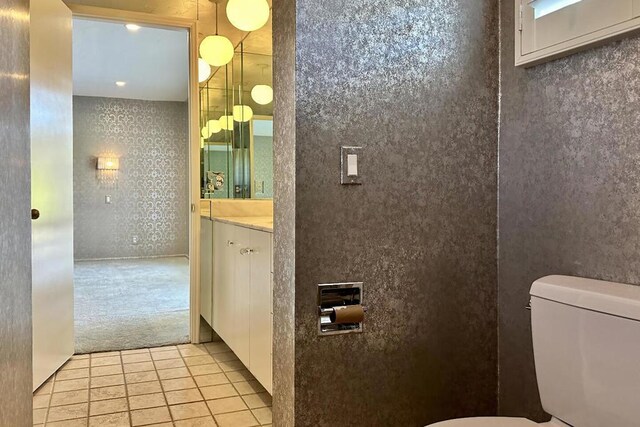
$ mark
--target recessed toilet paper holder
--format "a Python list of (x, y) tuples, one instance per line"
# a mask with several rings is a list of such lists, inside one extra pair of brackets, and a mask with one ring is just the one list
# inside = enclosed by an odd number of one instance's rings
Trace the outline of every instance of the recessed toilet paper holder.
[(352, 333), (359, 333), (363, 332), (363, 324), (364, 318), (367, 308), (362, 305), (363, 299), (363, 282), (346, 282), (342, 283), (318, 284), (318, 334), (322, 336)]

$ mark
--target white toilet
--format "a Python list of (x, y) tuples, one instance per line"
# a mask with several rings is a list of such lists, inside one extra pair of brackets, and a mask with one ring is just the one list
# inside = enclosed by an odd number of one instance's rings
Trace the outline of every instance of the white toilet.
[(573, 277), (556, 275), (544, 277), (534, 282), (531, 289), (531, 303), (532, 333), (537, 380), (543, 409), (554, 417), (550, 422), (541, 424), (522, 418), (492, 417), (467, 418), (446, 421), (430, 425), (433, 427), (528, 427), (537, 426), (560, 427), (640, 427), (640, 287), (616, 283)]

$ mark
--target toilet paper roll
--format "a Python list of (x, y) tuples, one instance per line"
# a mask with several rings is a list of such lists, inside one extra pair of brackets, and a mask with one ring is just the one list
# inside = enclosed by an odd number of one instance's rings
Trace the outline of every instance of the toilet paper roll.
[(334, 307), (334, 312), (330, 315), (330, 319), (332, 323), (340, 324), (349, 323), (358, 323), (364, 321), (364, 315), (365, 311), (362, 305), (348, 305), (350, 306)]

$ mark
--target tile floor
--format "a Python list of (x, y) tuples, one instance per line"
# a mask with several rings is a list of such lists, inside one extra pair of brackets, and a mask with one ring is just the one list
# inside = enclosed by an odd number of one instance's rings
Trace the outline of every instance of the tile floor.
[(51, 427), (102, 426), (159, 426), (238, 427), (271, 425), (271, 397), (223, 342), (198, 345), (188, 344), (156, 348), (76, 355), (33, 394), (34, 425)]

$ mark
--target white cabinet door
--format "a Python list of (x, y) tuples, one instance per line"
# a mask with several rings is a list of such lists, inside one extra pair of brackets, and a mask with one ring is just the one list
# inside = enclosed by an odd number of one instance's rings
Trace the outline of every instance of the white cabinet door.
[(212, 315), (213, 309), (212, 305), (213, 301), (212, 289), (213, 283), (213, 223), (210, 219), (204, 218), (199, 219), (201, 223), (200, 240), (201, 244), (200, 257), (200, 303), (201, 315), (209, 325), (213, 327), (213, 319)]
[(31, 124), (31, 192), (32, 208), (40, 211), (40, 217), (32, 222), (32, 306), (33, 328), (33, 388), (37, 388), (61, 366), (74, 352), (73, 238), (73, 175), (72, 68), (72, 17), (70, 11), (61, 0), (31, 0), (30, 88)]
[(272, 346), (271, 329), (271, 234), (251, 229), (251, 258), (250, 281), (251, 285), (250, 292), (250, 361), (249, 366), (252, 373), (261, 384), (270, 392), (272, 380), (271, 367), (271, 350)]
[(235, 327), (232, 342), (228, 343), (240, 360), (248, 367), (250, 366), (250, 328), (251, 268), (252, 249), (251, 244), (252, 230), (242, 227), (234, 227), (237, 244), (235, 255), (234, 306)]
[(234, 233), (235, 227), (224, 223), (214, 222), (213, 227), (213, 237), (214, 241), (213, 250), (213, 327), (217, 334), (229, 345), (233, 338), (234, 318), (234, 279), (235, 249), (236, 245)]

